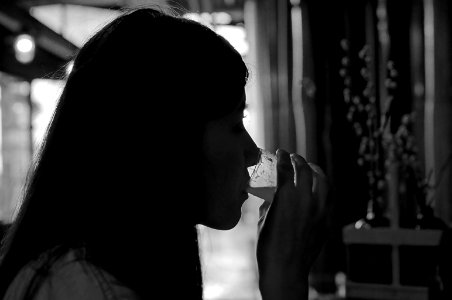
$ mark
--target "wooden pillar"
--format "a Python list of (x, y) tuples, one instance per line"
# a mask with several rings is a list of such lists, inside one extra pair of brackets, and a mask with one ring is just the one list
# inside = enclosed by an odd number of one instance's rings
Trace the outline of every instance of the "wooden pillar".
[(434, 203), (436, 214), (449, 224), (452, 219), (451, 203), (452, 189), (451, 163), (452, 145), (452, 101), (451, 62), (452, 58), (451, 29), (451, 3), (446, 0), (435, 1), (431, 0), (424, 0), (425, 60), (425, 78), (426, 82), (425, 89), (425, 116), (424, 123), (426, 172), (434, 170), (431, 181), (436, 188), (428, 195), (428, 199)]
[(292, 106), (291, 88), (292, 68), (290, 12), (290, 5), (289, 1), (264, 0), (260, 1), (255, 1), (256, 7), (256, 19), (257, 29), (256, 33), (257, 57), (258, 64), (256, 67), (260, 88), (260, 94), (263, 105), (265, 141), (265, 148), (272, 150), (276, 150), (276, 148), (282, 148), (291, 152), (296, 152), (296, 143), (293, 111)]
[(258, 72), (261, 70), (259, 58), (259, 52), (263, 50), (258, 48), (257, 41), (258, 30), (257, 15), (257, 0), (247, 0), (244, 4), (244, 21), (249, 47), (248, 53), (244, 59), (249, 69), (250, 76), (246, 87), (247, 103), (250, 114), (249, 132), (259, 148), (266, 148), (266, 138), (265, 125), (264, 106), (262, 90), (264, 88), (260, 79), (262, 73)]
[(0, 74), (1, 98), (1, 131), (2, 141), (1, 145), (2, 167), (1, 178), (0, 201), (0, 219), (6, 222), (10, 222), (20, 199), (25, 178), (28, 169), (31, 161), (30, 149), (32, 149), (29, 128), (30, 114), (28, 101), (30, 85), (27, 83), (5, 74)]

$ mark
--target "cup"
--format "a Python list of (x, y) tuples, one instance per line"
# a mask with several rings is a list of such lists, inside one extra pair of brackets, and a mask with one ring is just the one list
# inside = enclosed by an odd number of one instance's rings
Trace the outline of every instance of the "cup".
[(277, 160), (276, 155), (264, 149), (260, 149), (259, 159), (256, 165), (249, 167), (248, 171), (250, 175), (250, 181), (248, 191), (251, 194), (264, 200), (268, 202), (272, 201), (276, 190), (277, 182)]

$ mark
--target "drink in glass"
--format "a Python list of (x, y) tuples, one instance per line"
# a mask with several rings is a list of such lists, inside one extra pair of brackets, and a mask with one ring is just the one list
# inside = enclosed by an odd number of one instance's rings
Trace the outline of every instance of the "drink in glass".
[(277, 184), (277, 175), (276, 166), (277, 162), (276, 155), (264, 149), (260, 149), (260, 156), (257, 164), (248, 168), (248, 171), (250, 175), (250, 182), (248, 192), (249, 193), (266, 201), (271, 202), (273, 199)]

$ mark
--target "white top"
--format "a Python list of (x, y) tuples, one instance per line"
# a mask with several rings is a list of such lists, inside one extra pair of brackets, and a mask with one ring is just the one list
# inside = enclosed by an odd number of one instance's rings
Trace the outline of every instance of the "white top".
[[(121, 300), (125, 299), (132, 300), (140, 299), (132, 290), (123, 285), (110, 274), (86, 260), (86, 251), (82, 248), (77, 248), (69, 251), (54, 262), (36, 290), (36, 294), (31, 298), (35, 300), (46, 300), (50, 299), (55, 300)], [(22, 268), (10, 285), (5, 295), (4, 300), (23, 300), (32, 282), (38, 276), (37, 272), (48, 260), (51, 251), (42, 254), (38, 259), (31, 262)]]

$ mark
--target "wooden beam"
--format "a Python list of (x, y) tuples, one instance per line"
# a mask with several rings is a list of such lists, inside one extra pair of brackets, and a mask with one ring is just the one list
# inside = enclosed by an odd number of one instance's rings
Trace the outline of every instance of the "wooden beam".
[(67, 4), (86, 6), (99, 7), (107, 8), (105, 7), (118, 7), (118, 5), (124, 1), (117, 0), (104, 0), (106, 1), (100, 0), (17, 0), (17, 5), (25, 7), (42, 6), (46, 5)]
[(71, 58), (72, 56), (78, 48), (78, 47), (73, 44), (34, 18), (25, 10), (18, 7), (10, 6), (6, 7), (1, 7), (0, 18), (0, 23), (14, 34), (22, 33), (26, 31), (34, 37), (38, 46), (64, 60)]
[(131, 7), (151, 5), (166, 5), (168, 4), (166, 0), (20, 0), (16, 1), (17, 5), (28, 7), (48, 5), (63, 4), (86, 6), (102, 8), (114, 8)]
[(449, 17), (452, 11), (452, 7), (447, 0), (434, 1), (430, 0), (424, 0), (425, 52), (425, 114), (424, 119), (426, 172), (433, 170), (431, 182), (435, 187), (427, 198), (434, 203), (436, 213), (447, 223), (452, 222), (452, 206), (450, 202), (452, 191), (452, 176), (450, 160), (452, 153), (452, 122), (450, 117), (452, 113), (452, 106), (451, 102), (452, 96), (450, 87), (452, 75), (450, 68), (452, 41), (450, 37), (450, 22)]
[(201, 10), (201, 8), (199, 0), (187, 0), (189, 8), (188, 9), (192, 12), (200, 12)]

